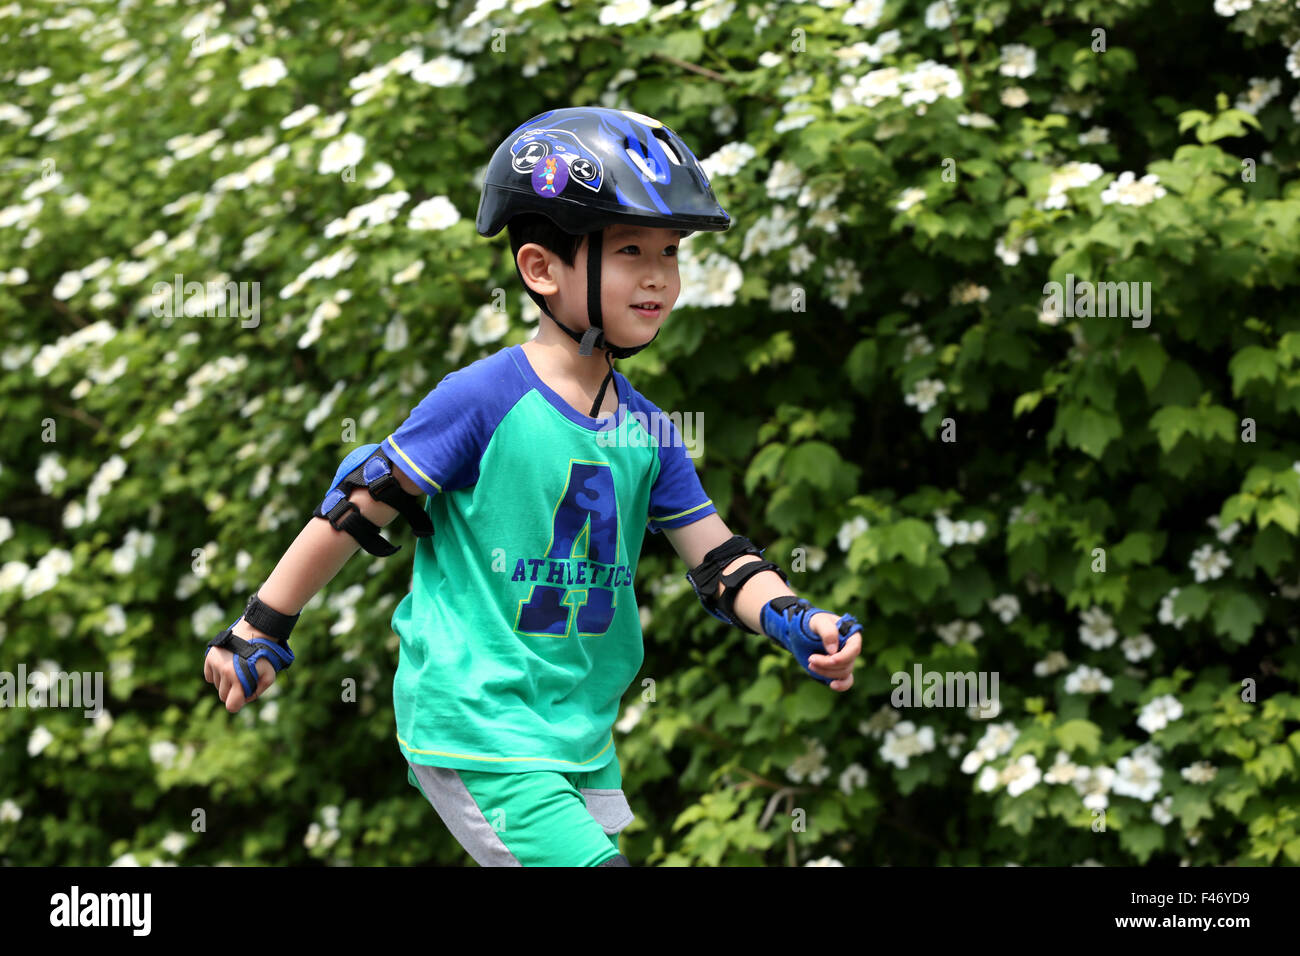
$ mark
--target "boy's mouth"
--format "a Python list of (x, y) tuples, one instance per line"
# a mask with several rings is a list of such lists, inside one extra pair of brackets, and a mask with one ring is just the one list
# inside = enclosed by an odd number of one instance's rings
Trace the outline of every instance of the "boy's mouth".
[(631, 307), (643, 317), (651, 318), (659, 316), (663, 312), (661, 303), (650, 301), (648, 302), (635, 304)]

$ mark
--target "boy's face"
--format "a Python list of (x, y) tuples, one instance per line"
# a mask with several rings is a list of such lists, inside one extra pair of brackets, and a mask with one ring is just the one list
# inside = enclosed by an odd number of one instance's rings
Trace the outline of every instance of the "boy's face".
[[(634, 347), (650, 341), (663, 323), (679, 295), (680, 289), (677, 255), (680, 233), (676, 230), (618, 224), (603, 230), (601, 297), (603, 327), (609, 339), (620, 346)], [(591, 326), (587, 312), (587, 283), (588, 235), (582, 242), (571, 269), (549, 253), (544, 253), (552, 266), (549, 271), (550, 281), (539, 281), (537, 291), (548, 297), (548, 304), (557, 317), (579, 332)], [(632, 306), (649, 301), (660, 303), (656, 315), (646, 315)]]

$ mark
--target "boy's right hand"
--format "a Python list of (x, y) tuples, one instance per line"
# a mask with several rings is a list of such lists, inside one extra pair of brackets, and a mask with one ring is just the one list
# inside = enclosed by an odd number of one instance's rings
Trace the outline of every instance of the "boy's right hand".
[[(237, 713), (244, 705), (260, 698), (265, 690), (275, 681), (276, 672), (268, 660), (258, 660), (253, 666), (258, 676), (258, 684), (255, 692), (251, 698), (245, 699), (244, 691), (233, 662), (236, 655), (225, 647), (211, 647), (204, 657), (204, 677), (206, 682), (216, 684), (220, 698), (230, 713)], [(232, 629), (234, 635), (247, 640), (257, 637), (272, 638), (252, 628), (242, 617)]]

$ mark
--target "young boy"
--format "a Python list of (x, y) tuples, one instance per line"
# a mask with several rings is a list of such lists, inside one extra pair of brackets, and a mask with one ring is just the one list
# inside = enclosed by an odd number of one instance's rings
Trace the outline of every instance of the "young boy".
[(810, 675), (840, 692), (850, 689), (861, 639), (855, 618), (819, 610), (790, 592), (783, 572), (745, 538), (731, 533), (705, 494), (675, 426), (612, 366), (653, 342), (680, 292), (675, 244), (695, 230), (722, 231), (730, 225), (694, 155), (676, 134), (648, 116), (612, 108), (552, 110), (523, 124), (497, 148), (486, 172), (476, 227), (487, 237), (508, 226), (517, 272), (545, 316), (533, 341), (505, 348), (446, 376), (382, 444), (364, 446), (345, 458), (324, 501), (238, 622), (211, 642), (204, 672), (231, 713), (257, 697), (293, 659), (286, 640), (301, 608), (360, 546), (381, 557), (396, 550), (377, 531), (402, 512), (417, 535), (413, 584), (391, 619), (401, 643), (394, 692), (397, 738), (411, 783), (426, 796), (458, 841), (480, 865), (628, 866), (618, 834), (631, 820), (611, 731), (622, 699), (643, 661), (643, 639), (633, 582), (645, 528), (667, 534), (705, 608), (721, 621), (769, 637), (792, 653)]

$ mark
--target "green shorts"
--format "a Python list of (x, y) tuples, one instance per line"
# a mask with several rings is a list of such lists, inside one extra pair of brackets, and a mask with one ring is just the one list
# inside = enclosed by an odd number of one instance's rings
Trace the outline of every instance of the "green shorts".
[(634, 818), (621, 787), (621, 769), (616, 754), (604, 768), (590, 772), (539, 771), (500, 773), (463, 770), (408, 763), (408, 781), (427, 798), (458, 842), (480, 866), (598, 866), (620, 857), (619, 833)]

